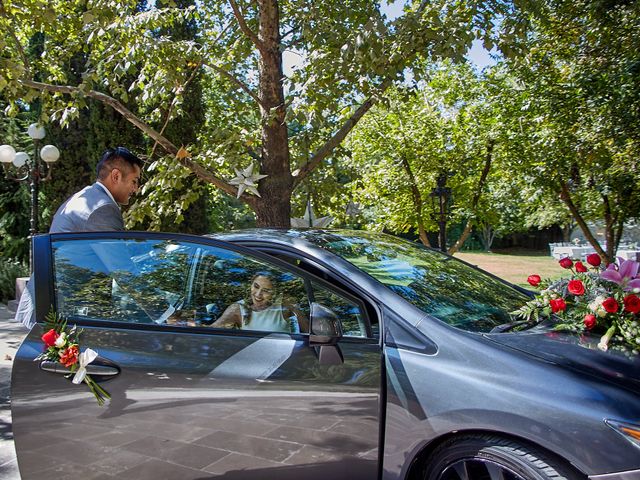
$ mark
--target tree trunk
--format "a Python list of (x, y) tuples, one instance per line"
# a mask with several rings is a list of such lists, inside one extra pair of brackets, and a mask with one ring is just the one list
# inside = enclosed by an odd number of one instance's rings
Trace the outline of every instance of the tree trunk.
[(475, 212), (491, 167), (493, 150), (495, 145), (495, 140), (492, 139), (488, 141), (484, 167), (479, 180), (477, 189), (472, 200), (471, 207), (474, 217), (468, 219), (462, 234), (452, 247), (446, 252), (451, 255), (460, 250), (464, 243), (471, 233), (473, 228), (473, 224), (475, 220)]
[(493, 241), (495, 237), (495, 231), (489, 224), (483, 225), (481, 233), (481, 240), (486, 252), (490, 252)]
[(404, 155), (401, 155), (401, 162), (409, 178), (417, 221), (419, 236), (422, 243), (427, 247), (432, 247), (429, 241), (424, 227), (424, 223), (422, 215), (423, 207), (423, 203), (422, 198), (409, 162)]
[(602, 195), (604, 215), (605, 225), (605, 239), (607, 244), (606, 249), (607, 256), (612, 260), (614, 259), (617, 245), (616, 245), (614, 228), (615, 220), (612, 214), (611, 209), (610, 201), (608, 195)]
[(624, 221), (622, 220), (618, 220), (617, 223), (614, 233), (615, 243), (615, 251), (617, 252), (618, 249), (622, 238), (622, 236), (624, 229)]
[(560, 183), (561, 190), (560, 195), (561, 200), (566, 204), (576, 222), (583, 232), (587, 240), (593, 247), (607, 265), (611, 262), (612, 257), (608, 256), (589, 228), (584, 219), (573, 202), (570, 193), (569, 188), (566, 182), (562, 181)]
[(462, 233), (454, 245), (449, 248), (447, 254), (452, 255), (460, 250), (466, 240), (470, 235), (473, 229), (473, 224), (471, 220), (468, 220)]
[(286, 113), (283, 88), (282, 53), (280, 49), (279, 14), (277, 0), (259, 0), (259, 30), (258, 34), (259, 48), (259, 90), (262, 136), (262, 152), (261, 173), (269, 176), (259, 182), (260, 199), (256, 203), (257, 226), (290, 227), (290, 203), (293, 186), (293, 180), (291, 176), (287, 126), (285, 118)]

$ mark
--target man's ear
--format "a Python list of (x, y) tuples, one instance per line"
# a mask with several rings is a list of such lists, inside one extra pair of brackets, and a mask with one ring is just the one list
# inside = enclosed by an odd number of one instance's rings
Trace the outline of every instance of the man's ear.
[(118, 182), (120, 179), (122, 174), (120, 170), (116, 168), (115, 168), (111, 170), (110, 175), (111, 180), (114, 184)]

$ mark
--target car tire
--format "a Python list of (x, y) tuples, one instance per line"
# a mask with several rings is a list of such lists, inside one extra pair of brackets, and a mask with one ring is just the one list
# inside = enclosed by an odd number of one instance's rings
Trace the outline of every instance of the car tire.
[(585, 478), (546, 453), (533, 447), (492, 435), (474, 435), (450, 439), (435, 449), (428, 457), (425, 463), (423, 480), (576, 480)]

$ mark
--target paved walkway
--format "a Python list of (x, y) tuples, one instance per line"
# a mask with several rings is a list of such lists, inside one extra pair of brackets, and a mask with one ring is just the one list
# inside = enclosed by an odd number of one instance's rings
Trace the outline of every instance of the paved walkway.
[(4, 480), (20, 480), (15, 454), (12, 431), (10, 403), (10, 381), (13, 358), (23, 338), (27, 332), (21, 325), (14, 322), (12, 313), (8, 311), (6, 305), (0, 303), (0, 477)]

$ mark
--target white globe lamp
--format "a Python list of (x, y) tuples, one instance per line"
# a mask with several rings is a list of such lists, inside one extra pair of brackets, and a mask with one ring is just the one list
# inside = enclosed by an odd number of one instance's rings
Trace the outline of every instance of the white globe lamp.
[(29, 125), (27, 132), (27, 133), (31, 139), (36, 140), (40, 140), (44, 138), (45, 136), (45, 128), (36, 123), (32, 123), (34, 124)]
[(60, 155), (58, 148), (53, 145), (45, 145), (40, 151), (40, 156), (42, 160), (48, 164), (55, 163), (59, 159)]
[(29, 158), (28, 154), (24, 152), (17, 152), (14, 159), (13, 160), (13, 164), (16, 168), (20, 168), (24, 166), (27, 162)]
[(0, 145), (0, 162), (6, 164), (12, 163), (16, 155), (15, 149), (10, 145)]

